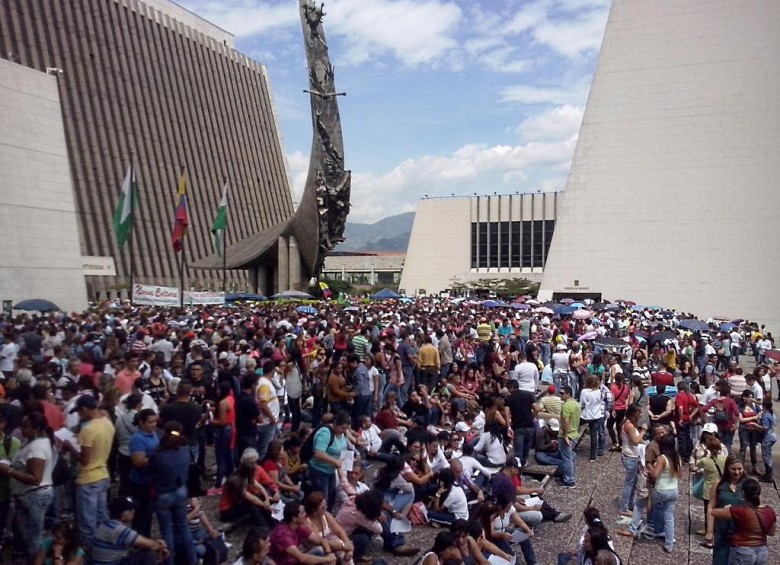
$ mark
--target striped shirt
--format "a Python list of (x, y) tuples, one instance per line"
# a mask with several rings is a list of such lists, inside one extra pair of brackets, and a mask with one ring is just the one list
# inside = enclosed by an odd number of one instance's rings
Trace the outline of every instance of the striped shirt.
[(91, 559), (90, 563), (93, 565), (117, 565), (128, 555), (128, 551), (134, 544), (138, 538), (139, 534), (123, 523), (115, 520), (109, 520), (100, 523), (96, 529), (91, 550)]

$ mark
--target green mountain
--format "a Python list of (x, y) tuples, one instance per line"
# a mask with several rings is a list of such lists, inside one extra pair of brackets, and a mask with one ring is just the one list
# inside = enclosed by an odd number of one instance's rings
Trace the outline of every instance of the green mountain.
[(353, 223), (347, 221), (345, 233), (346, 240), (336, 248), (336, 251), (351, 251), (358, 252), (362, 251), (389, 252), (406, 252), (408, 245), (414, 219), (414, 211), (402, 214), (388, 217), (373, 224)]

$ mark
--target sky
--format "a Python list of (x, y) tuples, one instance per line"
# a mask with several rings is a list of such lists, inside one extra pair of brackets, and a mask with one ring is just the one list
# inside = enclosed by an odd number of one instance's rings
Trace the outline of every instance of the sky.
[[(338, 98), (344, 136), (346, 167), (352, 171), (352, 206), (349, 221), (371, 223), (392, 215), (415, 210), (419, 198), (563, 190), (603, 36), (611, 0), (327, 0), (323, 24), (338, 91), (348, 95)], [(236, 35), (236, 48), (267, 67), (296, 202), (305, 184), (312, 137), (309, 96), (301, 91), (309, 86), (297, 0), (176, 0), (179, 4)]]

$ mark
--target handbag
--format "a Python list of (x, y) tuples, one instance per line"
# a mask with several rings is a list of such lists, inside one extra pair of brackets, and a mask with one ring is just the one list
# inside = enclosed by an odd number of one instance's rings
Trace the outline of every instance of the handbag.
[(696, 478), (692, 484), (691, 489), (691, 493), (694, 498), (701, 500), (703, 500), (704, 475), (702, 474)]

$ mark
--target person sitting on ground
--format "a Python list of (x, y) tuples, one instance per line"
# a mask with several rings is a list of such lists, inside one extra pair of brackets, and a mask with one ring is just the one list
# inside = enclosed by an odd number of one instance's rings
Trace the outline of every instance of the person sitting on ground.
[(485, 433), (481, 435), (477, 444), (473, 447), (476, 454), (476, 459), (486, 467), (500, 467), (504, 465), (507, 459), (506, 451), (504, 447), (504, 443), (505, 439), (499, 422), (493, 420), (486, 424)]
[(554, 385), (550, 385), (546, 390), (546, 394), (544, 394), (537, 400), (537, 407), (539, 411), (537, 414), (538, 417), (546, 420), (553, 418), (560, 419), (561, 409), (563, 403)]
[(68, 521), (62, 521), (53, 528), (50, 536), (43, 539), (32, 565), (83, 565), (85, 554), (78, 542), (78, 531), (72, 523)]
[(459, 486), (455, 484), (455, 475), (451, 467), (441, 471), (438, 476), (438, 488), (428, 509), (428, 519), (433, 523), (437, 523), (450, 524), (457, 519), (468, 519), (469, 515), (467, 500), (464, 490)]
[(461, 554), (456, 545), (456, 540), (454, 535), (449, 531), (442, 531), (437, 534), (432, 547), (422, 558), (420, 565), (438, 565), (450, 562), (461, 563)]
[(187, 509), (187, 519), (194, 545), (195, 553), (197, 558), (202, 560), (206, 552), (206, 543), (219, 537), (222, 533), (212, 525), (207, 515), (203, 510), (202, 506), (198, 497), (190, 497)]
[(258, 528), (254, 528), (247, 533), (242, 548), (241, 557), (232, 565), (275, 565), (273, 561), (268, 557), (270, 550), (269, 531)]
[(557, 467), (561, 464), (561, 460), (558, 456), (559, 452), (558, 443), (558, 433), (560, 429), (559, 419), (551, 417), (548, 421), (539, 419), (539, 425), (535, 431), (534, 444), (535, 448), (534, 452), (537, 463), (541, 465), (553, 465)]
[(225, 482), (219, 504), (220, 520), (224, 522), (233, 522), (246, 515), (250, 515), (252, 523), (258, 526), (267, 528), (274, 523), (271, 513), (272, 499), (266, 490), (256, 479), (256, 471), (258, 455), (254, 448), (247, 448), (242, 455), (239, 467)]
[(328, 543), (332, 552), (336, 554), (338, 562), (344, 564), (352, 563), (352, 553), (355, 548), (344, 530), (331, 513), (327, 511), (325, 497), (321, 492), (312, 492), (305, 499), (303, 503), (307, 518), (307, 526)]
[(148, 539), (130, 528), (135, 510), (135, 506), (131, 498), (117, 497), (109, 503), (109, 519), (98, 524), (94, 534), (90, 551), (90, 563), (96, 565), (155, 565), (162, 559), (167, 559), (170, 553), (164, 541), (160, 539)]
[(347, 500), (370, 490), (369, 486), (363, 482), (364, 471), (363, 464), (359, 461), (354, 461), (352, 470), (347, 472), (341, 469), (338, 470), (339, 480), (337, 487), (332, 515), (337, 515), (342, 504)]
[[(271, 533), (269, 555), (277, 565), (293, 565), (297, 564), (314, 565), (321, 563), (335, 563), (337, 559), (331, 548), (330, 544), (319, 535), (315, 533), (306, 525), (307, 517), (303, 505), (296, 500), (285, 504), (282, 521), (278, 523)], [(310, 544), (311, 549), (307, 549), (305, 543)]]

